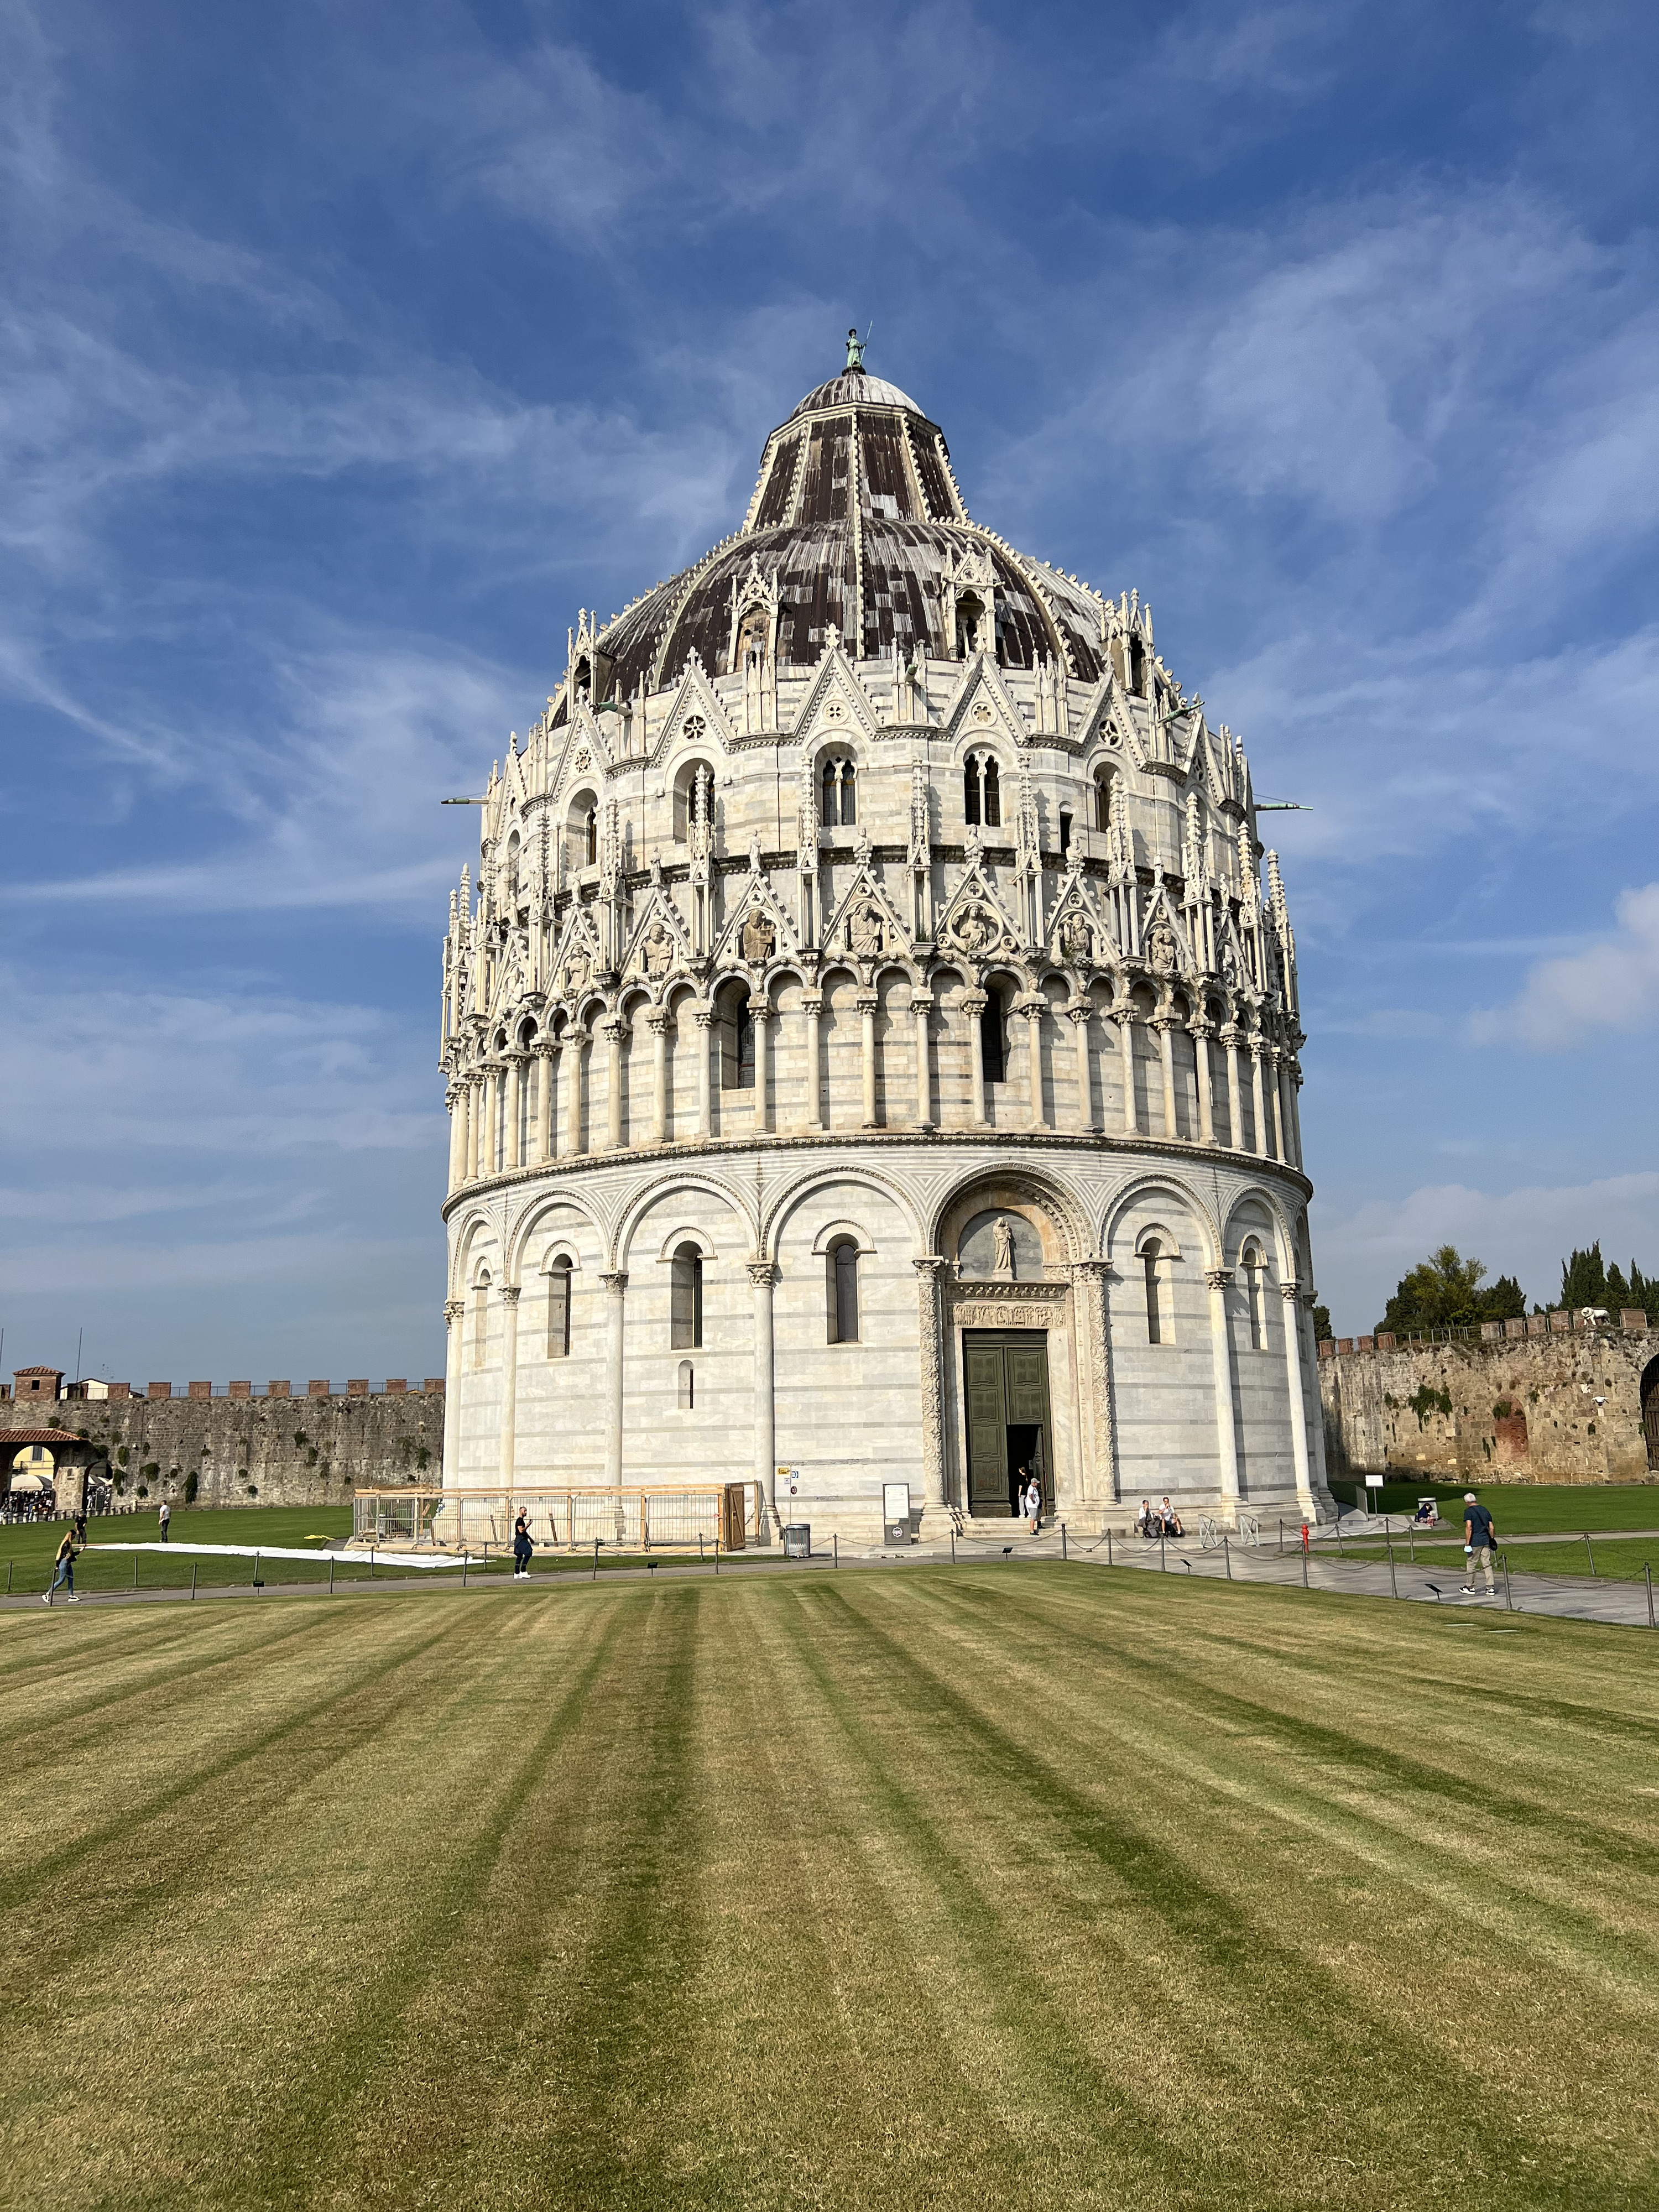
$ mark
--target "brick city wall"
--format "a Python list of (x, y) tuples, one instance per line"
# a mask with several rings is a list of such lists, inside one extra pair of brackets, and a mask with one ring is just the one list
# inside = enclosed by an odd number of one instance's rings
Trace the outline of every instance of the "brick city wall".
[(252, 1395), (247, 1386), (230, 1385), (234, 1395), (210, 1395), (207, 1384), (191, 1385), (191, 1395), (131, 1394), (101, 1400), (0, 1401), (0, 1437), (9, 1429), (42, 1429), (54, 1423), (106, 1450), (118, 1504), (132, 1504), (141, 1485), (153, 1504), (164, 1494), (182, 1504), (191, 1474), (197, 1477), (196, 1502), (201, 1505), (310, 1504), (344, 1503), (357, 1489), (441, 1480), (445, 1398), (441, 1379), (419, 1390), (369, 1393), (367, 1383), (350, 1383), (343, 1395), (313, 1383), (304, 1395)]
[(1650, 1366), (1659, 1378), (1659, 1333), (1634, 1326), (1571, 1327), (1565, 1315), (1542, 1316), (1499, 1334), (1444, 1343), (1398, 1342), (1387, 1336), (1321, 1342), (1319, 1370), (1328, 1468), (1335, 1476), (1390, 1472), (1461, 1480), (1560, 1483), (1659, 1480), (1659, 1469), (1651, 1469), (1643, 1419), (1643, 1382)]

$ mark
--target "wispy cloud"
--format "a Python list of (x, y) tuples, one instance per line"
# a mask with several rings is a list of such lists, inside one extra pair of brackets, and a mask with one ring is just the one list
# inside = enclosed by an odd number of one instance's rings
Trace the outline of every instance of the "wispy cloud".
[(1477, 1042), (1519, 1044), (1542, 1052), (1565, 1052), (1601, 1030), (1632, 1034), (1659, 1026), (1659, 883), (1623, 891), (1616, 901), (1617, 933), (1574, 953), (1543, 961), (1532, 967), (1516, 999), (1507, 1007), (1483, 1010), (1471, 1017), (1470, 1031)]

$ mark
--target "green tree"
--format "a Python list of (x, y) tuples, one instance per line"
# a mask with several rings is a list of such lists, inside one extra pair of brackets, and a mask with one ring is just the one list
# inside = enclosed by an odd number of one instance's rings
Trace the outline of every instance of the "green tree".
[(1464, 1259), (1455, 1245), (1448, 1244), (1439, 1248), (1401, 1279), (1390, 1300), (1378, 1329), (1401, 1334), (1441, 1328), (1473, 1326), (1485, 1321), (1516, 1318), (1526, 1312), (1525, 1297), (1515, 1277), (1505, 1276), (1482, 1288), (1487, 1271), (1479, 1258)]
[(1607, 1270), (1607, 1304), (1609, 1310), (1638, 1309), (1645, 1312), (1650, 1323), (1659, 1322), (1659, 1279), (1647, 1278), (1632, 1258), (1627, 1277), (1615, 1263)]
[(1561, 1307), (1575, 1310), (1587, 1306), (1603, 1307), (1608, 1303), (1608, 1282), (1598, 1239), (1587, 1249), (1574, 1249), (1569, 1260), (1562, 1262)]
[(1316, 1340), (1321, 1341), (1332, 1339), (1334, 1334), (1328, 1307), (1324, 1303), (1316, 1304), (1313, 1311), (1313, 1320)]

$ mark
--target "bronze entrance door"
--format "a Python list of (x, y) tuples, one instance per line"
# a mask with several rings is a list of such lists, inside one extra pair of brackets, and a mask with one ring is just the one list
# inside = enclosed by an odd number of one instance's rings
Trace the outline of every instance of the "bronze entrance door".
[(994, 1516), (1014, 1512), (1014, 1490), (1022, 1467), (1038, 1472), (1045, 1504), (1052, 1506), (1054, 1497), (1046, 1331), (968, 1331), (963, 1334), (964, 1401), (967, 1418), (968, 1504), (972, 1514)]

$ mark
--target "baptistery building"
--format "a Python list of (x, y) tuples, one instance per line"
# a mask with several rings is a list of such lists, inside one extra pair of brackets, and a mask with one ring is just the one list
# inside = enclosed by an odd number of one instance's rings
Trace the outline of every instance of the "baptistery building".
[(1110, 596), (1018, 550), (969, 514), (942, 428), (907, 393), (866, 370), (854, 343), (845, 371), (809, 393), (766, 441), (749, 507), (733, 536), (605, 622), (582, 612), (547, 708), (489, 774), (476, 881), (463, 869), (443, 949), (442, 1059), (450, 1117), (446, 1491), (620, 1491), (696, 1480), (751, 1484), (750, 1540), (793, 1520), (879, 1540), (886, 1485), (908, 1486), (911, 1528), (926, 1539), (1007, 1516), (1023, 1470), (1077, 1531), (1121, 1521), (1144, 1494), (1218, 1517), (1328, 1510), (1313, 1340), (1295, 945), (1276, 857), (1261, 848), (1246, 754), (1159, 655), (1150, 610), (1131, 589)]

